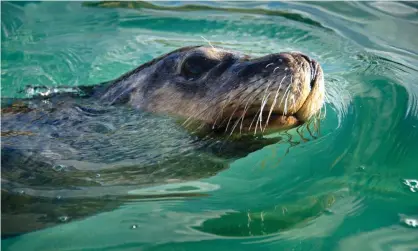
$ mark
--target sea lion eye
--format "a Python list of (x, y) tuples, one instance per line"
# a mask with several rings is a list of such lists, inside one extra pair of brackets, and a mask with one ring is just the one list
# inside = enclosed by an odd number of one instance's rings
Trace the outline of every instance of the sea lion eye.
[(199, 54), (200, 55), (195, 55), (191, 56), (185, 60), (182, 66), (182, 73), (186, 78), (190, 79), (194, 79), (198, 78), (218, 64), (218, 61), (213, 59), (207, 58), (206, 56)]

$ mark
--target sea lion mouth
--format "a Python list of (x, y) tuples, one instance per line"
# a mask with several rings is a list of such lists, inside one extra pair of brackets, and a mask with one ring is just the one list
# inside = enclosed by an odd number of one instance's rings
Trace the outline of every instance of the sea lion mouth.
[(212, 131), (216, 133), (223, 133), (227, 132), (230, 134), (243, 134), (252, 133), (256, 134), (272, 132), (284, 130), (293, 128), (303, 124), (296, 116), (292, 115), (284, 115), (280, 113), (276, 112), (263, 111), (261, 113), (254, 110), (245, 112), (244, 110), (240, 110), (236, 112), (236, 116), (232, 116), (222, 124), (216, 124), (212, 125)]
[[(259, 127), (264, 129), (268, 127), (270, 130), (274, 127), (290, 127), (299, 125), (302, 122), (293, 115), (285, 115), (279, 112), (275, 111), (271, 111), (267, 110), (260, 113), (260, 109), (255, 108), (245, 111), (244, 108), (240, 108), (230, 117), (230, 121), (237, 123), (239, 120), (239, 126), (241, 133), (243, 129), (247, 131), (254, 130)], [(218, 126), (220, 128), (225, 129), (229, 126), (225, 124)]]
[(265, 132), (266, 130), (270, 131), (290, 129), (300, 125), (303, 123), (294, 115), (286, 115), (279, 113), (275, 112), (263, 111), (260, 116), (260, 113), (251, 113), (246, 116), (242, 121), (240, 125), (240, 134), (243, 130), (248, 132), (252, 132), (256, 133), (258, 131)]

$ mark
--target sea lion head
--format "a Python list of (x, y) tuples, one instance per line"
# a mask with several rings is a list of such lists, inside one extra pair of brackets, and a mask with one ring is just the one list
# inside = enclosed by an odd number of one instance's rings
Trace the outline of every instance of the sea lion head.
[(244, 54), (226, 49), (209, 46), (194, 46), (179, 49), (151, 61), (117, 79), (104, 96), (109, 98), (113, 101), (123, 100), (138, 108), (153, 112), (175, 115), (188, 121), (197, 121), (213, 131), (233, 132), (238, 130), (242, 133), (253, 131), (268, 129), (280, 130), (296, 127), (307, 122), (312, 118), (316, 116), (323, 105), (325, 92), (323, 74), (320, 64), (308, 56), (298, 52), (288, 52), (276, 53), (254, 58)]

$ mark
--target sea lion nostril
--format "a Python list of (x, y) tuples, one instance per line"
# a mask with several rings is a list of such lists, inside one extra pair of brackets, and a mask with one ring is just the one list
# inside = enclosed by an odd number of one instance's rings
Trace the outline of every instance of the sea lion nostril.
[(302, 56), (307, 62), (311, 63), (311, 59), (307, 56), (303, 54), (301, 54), (301, 58)]
[(313, 88), (318, 71), (318, 64), (315, 60), (311, 60), (310, 62), (311, 70), (310, 68), (311, 72), (311, 81), (310, 85), (312, 89)]

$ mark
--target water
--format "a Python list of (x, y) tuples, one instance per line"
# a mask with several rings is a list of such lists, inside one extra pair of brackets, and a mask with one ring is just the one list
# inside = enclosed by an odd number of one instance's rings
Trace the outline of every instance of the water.
[[(296, 145), (286, 154), (290, 144), (284, 143), (272, 145), (236, 160), (227, 169), (223, 160), (216, 160), (194, 154), (192, 147), (196, 143), (169, 119), (140, 113), (127, 108), (103, 110), (93, 104), (86, 105), (92, 110), (66, 110), (56, 125), (46, 118), (25, 125), (21, 131), (40, 130), (38, 135), (21, 135), (17, 137), (2, 137), (2, 147), (18, 142), (55, 162), (51, 165), (39, 166), (36, 158), (22, 157), (14, 161), (32, 160), (14, 170), (2, 170), (2, 194), (2, 220), (2, 250), (214, 250), (402, 250), (418, 250), (418, 167), (418, 86), (416, 82), (418, 75), (418, 7), (415, 2), (392, 3), (388, 2), (266, 3), (200, 3), (189, 8), (182, 2), (161, 3), (154, 5), (125, 3), (122, 9), (108, 4), (108, 8), (88, 7), (79, 2), (40, 2), (36, 3), (2, 2), (2, 62), (2, 97), (22, 97), (30, 94), (24, 86), (62, 86), (93, 85), (113, 78), (157, 56), (182, 46), (208, 43), (234, 49), (256, 56), (281, 51), (294, 50), (301, 51), (317, 59), (323, 65), (327, 91), (326, 117), (321, 125), (321, 136), (317, 139)], [(74, 118), (75, 111), (80, 119), (74, 126), (66, 124), (65, 118)], [(160, 164), (157, 173), (142, 167)], [(40, 230), (13, 236), (22, 229)], [(13, 211), (19, 214), (19, 220), (10, 221)], [(167, 166), (161, 167), (161, 158), (168, 158)], [(14, 126), (3, 122), (1, 131)], [(5, 204), (5, 196), (12, 196), (12, 203)], [(218, 7), (229, 8), (221, 12)]]

